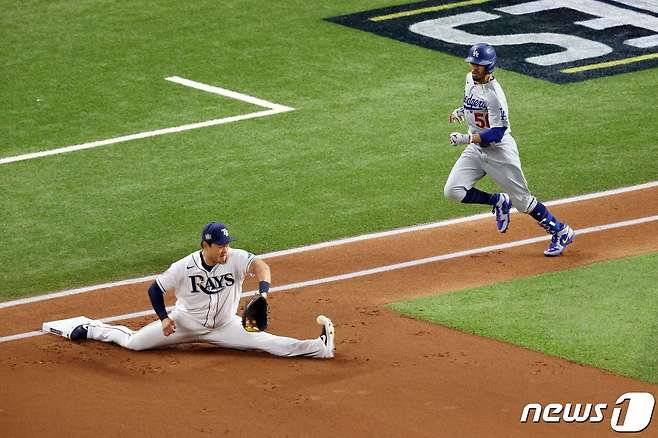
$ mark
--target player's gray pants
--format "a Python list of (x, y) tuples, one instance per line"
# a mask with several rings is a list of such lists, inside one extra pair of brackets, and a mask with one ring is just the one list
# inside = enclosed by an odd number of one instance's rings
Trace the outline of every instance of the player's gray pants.
[(88, 329), (88, 338), (105, 342), (113, 342), (131, 350), (145, 350), (170, 345), (197, 342), (204, 342), (211, 343), (220, 347), (244, 350), (257, 350), (264, 351), (277, 356), (307, 356), (319, 358), (331, 357), (332, 352), (328, 351), (322, 339), (298, 340), (293, 338), (278, 336), (265, 332), (247, 332), (242, 326), (240, 317), (236, 315), (219, 327), (213, 328), (207, 328), (195, 319), (175, 309), (169, 316), (176, 322), (176, 332), (169, 336), (164, 336), (160, 321), (155, 321), (145, 326), (138, 331), (134, 331), (124, 326), (115, 326), (96, 321), (89, 324)]
[(535, 207), (536, 201), (528, 189), (528, 185), (523, 173), (516, 143), (511, 135), (506, 135), (499, 144), (483, 148), (475, 144), (470, 144), (466, 147), (453, 167), (444, 187), (444, 196), (460, 203), (464, 199), (467, 190), (471, 188), (481, 179), (488, 174), (503, 191), (509, 194), (513, 205), (518, 211), (527, 213)]

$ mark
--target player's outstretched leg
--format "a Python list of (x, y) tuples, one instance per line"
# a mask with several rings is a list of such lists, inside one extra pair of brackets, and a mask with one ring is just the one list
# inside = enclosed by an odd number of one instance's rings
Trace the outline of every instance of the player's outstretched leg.
[(289, 337), (279, 336), (266, 332), (248, 332), (242, 327), (241, 318), (235, 315), (229, 322), (205, 335), (199, 337), (200, 341), (212, 343), (220, 347), (242, 350), (257, 350), (266, 352), (273, 355), (286, 357), (303, 356), (317, 358), (332, 358), (334, 354), (334, 334), (333, 325), (328, 318), (317, 318), (317, 322), (323, 326), (322, 334), (318, 338), (301, 340)]
[(542, 203), (538, 202), (529, 214), (537, 221), (539, 225), (552, 235), (551, 243), (548, 248), (544, 252), (545, 256), (549, 257), (553, 257), (561, 255), (565, 248), (574, 241), (575, 231), (568, 225), (559, 221), (558, 219), (554, 217)]
[(87, 323), (80, 325), (73, 329), (70, 335), (70, 340), (76, 342), (89, 339), (98, 340), (105, 342), (113, 342), (125, 347), (127, 342), (131, 335), (135, 333), (134, 331), (124, 326), (112, 326), (97, 320), (93, 320)]
[[(193, 338), (189, 331), (183, 323), (179, 324), (176, 332), (169, 336), (165, 337), (161, 328), (161, 323), (158, 319), (136, 331), (125, 326), (119, 325), (111, 325), (93, 319), (91, 322), (77, 326), (71, 333), (69, 338), (73, 341), (81, 341), (87, 339), (115, 343), (127, 349), (138, 351), (161, 347), (162, 346), (178, 344), (188, 342)], [(182, 318), (176, 320), (181, 322)]]

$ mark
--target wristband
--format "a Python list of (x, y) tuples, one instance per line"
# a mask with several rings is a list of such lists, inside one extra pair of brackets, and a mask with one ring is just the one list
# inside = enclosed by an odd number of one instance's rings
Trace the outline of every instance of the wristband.
[(270, 283), (266, 281), (260, 281), (259, 284), (259, 294), (269, 293), (268, 292), (270, 287)]

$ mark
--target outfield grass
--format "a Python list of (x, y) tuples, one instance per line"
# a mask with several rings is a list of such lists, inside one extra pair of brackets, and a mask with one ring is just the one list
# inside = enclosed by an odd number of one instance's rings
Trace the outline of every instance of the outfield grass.
[(658, 384), (658, 295), (655, 288), (658, 283), (658, 253), (600, 263), (576, 269), (526, 278), (485, 287), (428, 297), (411, 301), (391, 304), (391, 308), (406, 315), (487, 337), (500, 340), (649, 382)]
[[(196, 247), (200, 228), (211, 219), (227, 221), (242, 247), (259, 253), (368, 232), (482, 212), (487, 209), (453, 203), (442, 198), (442, 186), (460, 151), (447, 145), (447, 114), (461, 102), (466, 65), (462, 59), (330, 23), (323, 18), (400, 3), (396, 1), (336, 1), (309, 6), (307, 2), (287, 0), (270, 5), (251, 1), (208, 2), (31, 1), (18, 3), (0, 0), (3, 35), (1, 77), (0, 157), (41, 150), (254, 111), (257, 107), (163, 81), (171, 74), (230, 89), (296, 108), (291, 113), (0, 166), (0, 234), (0, 300), (158, 272)], [(658, 112), (645, 110), (644, 102), (658, 100), (658, 89), (646, 85), (654, 80), (655, 71), (645, 71), (567, 85), (556, 85), (498, 69), (497, 76), (507, 91), (511, 118), (529, 184), (539, 198), (547, 200), (658, 179), (654, 157), (658, 157)]]

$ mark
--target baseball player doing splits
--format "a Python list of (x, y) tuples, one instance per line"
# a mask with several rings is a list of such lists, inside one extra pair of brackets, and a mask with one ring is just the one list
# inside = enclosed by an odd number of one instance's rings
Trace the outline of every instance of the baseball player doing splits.
[[(332, 358), (334, 354), (334, 327), (328, 317), (319, 316), (316, 321), (323, 326), (321, 335), (316, 339), (302, 340), (274, 335), (263, 331), (250, 331), (244, 328), (242, 318), (236, 314), (241, 296), (243, 281), (247, 275), (255, 275), (259, 283), (259, 293), (266, 298), (271, 280), (270, 267), (258, 257), (244, 250), (231, 248), (229, 243), (234, 240), (223, 223), (211, 222), (205, 226), (201, 234), (201, 249), (194, 252), (175, 262), (151, 284), (147, 294), (159, 319), (136, 331), (123, 326), (110, 325), (99, 321), (92, 321), (74, 328), (69, 337), (75, 341), (90, 339), (115, 343), (132, 350), (143, 350), (184, 343), (205, 342), (221, 347), (242, 350), (260, 350), (279, 356), (305, 356), (317, 358)], [(174, 292), (177, 300), (174, 308), (169, 315), (166, 310), (163, 293)]]
[[(471, 65), (466, 77), (463, 106), (454, 110), (448, 119), (450, 123), (467, 121), (469, 134), (454, 132), (448, 137), (452, 145), (466, 144), (467, 145), (453, 167), (444, 187), (444, 195), (449, 199), (460, 202), (491, 205), (496, 217), (498, 231), (503, 233), (507, 230), (510, 220), (510, 210), (512, 206), (534, 218), (552, 237), (550, 245), (543, 253), (550, 257), (560, 255), (573, 240), (575, 233), (571, 227), (555, 218), (546, 207), (531, 194), (522, 170), (517, 144), (512, 136), (506, 97), (501, 86), (492, 74), (496, 61), (496, 53), (492, 46), (480, 43), (471, 47), (465, 60)], [(503, 189), (503, 193), (487, 193), (473, 186), (487, 174)]]

